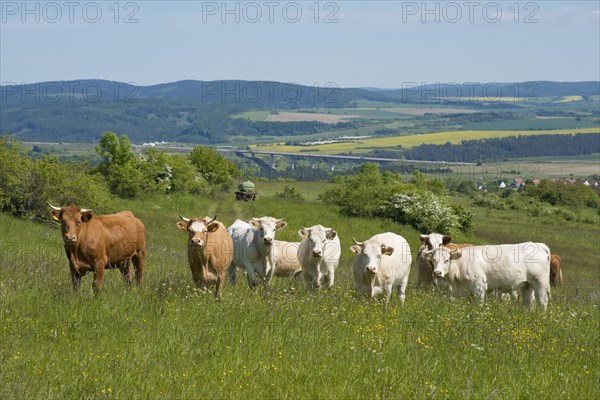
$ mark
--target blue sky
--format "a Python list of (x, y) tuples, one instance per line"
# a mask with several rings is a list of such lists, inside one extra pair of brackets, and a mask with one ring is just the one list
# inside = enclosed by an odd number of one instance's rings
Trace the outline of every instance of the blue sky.
[(390, 1), (257, 1), (253, 2), (171, 1), (83, 1), (29, 2), (0, 0), (0, 80), (2, 84), (91, 78), (115, 80), (145, 85), (188, 79), (205, 80), (229, 79), (268, 80), (324, 85), (331, 82), (341, 87), (374, 87), (397, 88), (411, 83), (517, 81), (540, 80), (567, 81), (600, 80), (600, 1), (458, 1), (454, 2)]

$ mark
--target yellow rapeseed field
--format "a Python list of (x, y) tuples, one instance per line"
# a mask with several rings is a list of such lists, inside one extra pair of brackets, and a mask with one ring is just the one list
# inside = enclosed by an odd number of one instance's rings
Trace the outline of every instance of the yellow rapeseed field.
[(293, 146), (281, 144), (254, 146), (255, 149), (263, 151), (288, 152), (297, 152), (310, 150), (310, 153), (316, 153), (333, 154), (350, 152), (357, 153), (363, 153), (375, 148), (390, 148), (400, 146), (407, 148), (423, 144), (443, 144), (447, 142), (456, 144), (464, 140), (468, 140), (525, 135), (560, 134), (582, 133), (586, 134), (591, 133), (600, 133), (600, 128), (595, 127), (593, 128), (563, 129), (553, 130), (518, 131), (516, 130), (506, 131), (453, 131), (405, 136), (400, 136), (366, 139), (355, 141), (312, 146)]
[(583, 97), (579, 95), (576, 95), (572, 96), (565, 96), (560, 100), (555, 102), (558, 103), (564, 103), (578, 101), (582, 101)]

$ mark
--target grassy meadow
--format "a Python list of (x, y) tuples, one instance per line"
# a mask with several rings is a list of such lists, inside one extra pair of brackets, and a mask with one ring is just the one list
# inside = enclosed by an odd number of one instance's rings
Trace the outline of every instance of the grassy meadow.
[[(114, 210), (130, 209), (146, 224), (148, 244), (144, 289), (127, 290), (117, 270), (106, 271), (103, 292), (96, 298), (91, 291), (92, 276), (84, 276), (80, 293), (73, 294), (58, 227), (0, 214), (0, 341), (0, 399), (247, 399), (264, 398), (293, 399), (546, 399), (551, 398), (596, 399), (600, 377), (600, 317), (598, 312), (600, 275), (599, 226), (571, 223), (554, 224), (552, 219), (535, 218), (507, 210), (472, 209), (477, 215), (474, 232), (456, 237), (457, 241), (476, 243), (507, 243), (527, 240), (542, 241), (563, 258), (565, 286), (553, 290), (549, 311), (525, 310), (518, 304), (491, 297), (484, 307), (465, 299), (454, 299), (429, 289), (415, 289), (416, 269), (414, 262), (404, 307), (395, 296), (388, 306), (356, 298), (352, 287), (351, 266), (354, 254), (349, 251), (353, 236), (360, 241), (383, 231), (396, 231), (408, 240), (414, 255), (418, 248), (418, 231), (383, 220), (344, 217), (335, 208), (314, 200), (327, 184), (313, 183), (297, 186), (307, 199), (303, 202), (283, 201), (272, 196), (284, 183), (259, 183), (260, 198), (254, 203), (235, 202), (233, 194), (220, 193), (211, 198), (186, 195), (158, 196), (141, 201), (117, 201)], [(342, 257), (334, 288), (309, 295), (302, 279), (274, 279), (271, 289), (251, 291), (243, 280), (225, 286), (222, 302), (215, 301), (212, 295), (194, 290), (186, 258), (186, 235), (175, 227), (179, 213), (189, 217), (216, 214), (227, 226), (235, 220), (268, 215), (285, 219), (289, 226), (278, 233), (277, 238), (296, 242), (298, 229), (319, 223), (337, 230), (342, 242)]]

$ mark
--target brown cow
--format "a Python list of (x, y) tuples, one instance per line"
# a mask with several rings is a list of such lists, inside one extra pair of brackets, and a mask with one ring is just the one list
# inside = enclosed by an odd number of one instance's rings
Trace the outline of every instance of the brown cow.
[(189, 233), (188, 248), (188, 260), (193, 279), (197, 287), (203, 290), (207, 288), (209, 284), (216, 283), (215, 298), (220, 299), (224, 283), (225, 271), (232, 261), (234, 250), (232, 239), (225, 226), (214, 218), (206, 217), (202, 219), (196, 218), (187, 218), (180, 215), (181, 221), (177, 221), (177, 227), (181, 230)]
[(452, 250), (459, 249), (473, 245), (469, 244), (461, 244), (451, 243), (451, 237), (449, 236), (435, 233), (431, 233), (428, 235), (420, 235), (421, 245), (417, 254), (417, 268), (418, 272), (417, 279), (417, 285), (420, 286), (434, 283), (440, 287), (445, 287), (447, 286), (445, 281), (441, 279), (433, 279), (433, 266), (431, 261), (426, 258), (424, 252), (432, 250), (440, 246), (444, 246)]
[(132, 260), (135, 267), (135, 275), (137, 283), (141, 288), (143, 281), (143, 273), (146, 248), (145, 225), (129, 211), (123, 211), (116, 214), (106, 215), (92, 215), (92, 211), (75, 206), (56, 207), (49, 204), (52, 209), (51, 214), (53, 219), (60, 222), (65, 252), (69, 261), (70, 271), (74, 290), (78, 291), (82, 276), (91, 271), (94, 273), (93, 289), (96, 294), (102, 289), (104, 269), (118, 268), (121, 272), (126, 283), (131, 284), (129, 261)]
[(275, 261), (274, 276), (281, 277), (287, 277), (291, 276), (296, 277), (302, 273), (302, 268), (299, 261), (298, 262), (297, 252), (300, 242), (291, 242), (275, 240), (273, 245), (275, 252)]
[(551, 253), (550, 270), (550, 283), (552, 286), (563, 285), (562, 268), (562, 263), (561, 258), (557, 255)]

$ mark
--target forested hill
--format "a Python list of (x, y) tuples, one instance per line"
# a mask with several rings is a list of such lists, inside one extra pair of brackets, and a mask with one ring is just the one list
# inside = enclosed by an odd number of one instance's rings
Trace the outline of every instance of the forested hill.
[(154, 99), (209, 104), (234, 105), (245, 108), (277, 109), (325, 107), (330, 108), (349, 107), (359, 100), (390, 101), (384, 96), (364, 89), (340, 88), (334, 83), (317, 84), (309, 86), (271, 81), (254, 81), (232, 80), (206, 81), (187, 80), (148, 86), (139, 86), (134, 83), (130, 83), (101, 80), (76, 80), (72, 81), (55, 81), (27, 84), (6, 84), (0, 87), (0, 101), (5, 104), (69, 103), (76, 101), (84, 101), (90, 103), (103, 102), (133, 103), (138, 101)]
[(457, 162), (468, 162), (498, 160), (509, 158), (518, 158), (542, 156), (561, 156), (586, 155), (600, 152), (600, 134), (577, 134), (573, 135), (543, 135), (521, 136), (472, 140), (466, 140), (458, 144), (447, 143), (442, 145), (436, 145), (424, 144), (407, 149), (404, 154), (406, 158), (417, 160)]
[(231, 118), (231, 115), (250, 110), (262, 109), (267, 111), (286, 109), (353, 107), (358, 100), (390, 101), (384, 97), (363, 89), (342, 89), (333, 85), (305, 86), (288, 83), (264, 81), (185, 81), (149, 86), (136, 86), (132, 84), (102, 80), (78, 80), (47, 82), (21, 85), (13, 84), (0, 86), (0, 133), (10, 132), (20, 140), (37, 141), (93, 142), (106, 130), (128, 135), (134, 143), (162, 140), (204, 144), (229, 142), (230, 137), (242, 134), (246, 136), (273, 136), (320, 133), (334, 129), (346, 129), (354, 127), (354, 122), (330, 124), (315, 121), (295, 122), (254, 122), (243, 119)]

